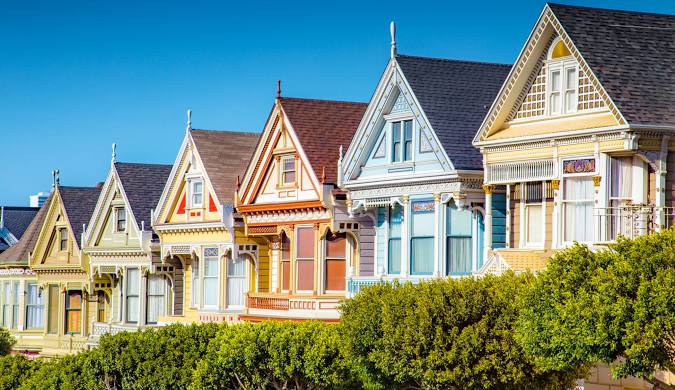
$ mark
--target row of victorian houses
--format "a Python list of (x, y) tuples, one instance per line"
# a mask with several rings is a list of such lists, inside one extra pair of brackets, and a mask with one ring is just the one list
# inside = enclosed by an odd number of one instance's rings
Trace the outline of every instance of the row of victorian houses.
[(513, 65), (409, 56), (396, 53), (393, 25), (391, 55), (369, 103), (362, 103), (283, 97), (278, 93), (261, 134), (193, 129), (189, 123), (174, 165), (122, 163), (113, 156), (106, 182), (91, 188), (61, 186), (57, 176), (50, 196), (18, 241), (0, 255), (0, 299), (2, 322), (17, 338), (16, 349), (50, 356), (94, 346), (101, 334), (179, 322), (339, 319), (338, 303), (364, 286), (394, 280), (415, 282), (429, 278), (475, 276), (512, 270), (542, 270), (551, 253), (576, 241), (600, 248), (618, 237), (648, 234), (671, 225), (675, 203), (675, 161), (668, 154), (675, 147), (675, 39), (675, 16), (546, 4)]

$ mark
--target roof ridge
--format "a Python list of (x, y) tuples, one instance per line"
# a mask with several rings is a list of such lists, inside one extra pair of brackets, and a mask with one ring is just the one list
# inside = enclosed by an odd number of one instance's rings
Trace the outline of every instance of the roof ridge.
[(402, 57), (422, 59), (443, 61), (457, 63), (480, 64), (487, 65), (506, 66), (511, 67), (514, 65), (510, 64), (493, 62), (485, 61), (465, 60), (461, 59), (454, 59), (437, 57), (419, 56), (415, 55), (397, 54), (396, 57)]
[(259, 137), (260, 133), (259, 132), (249, 131), (229, 130), (222, 130), (202, 129), (195, 129), (191, 128), (190, 131), (192, 132), (197, 131), (201, 132), (222, 133), (228, 133), (243, 134), (258, 135)]
[(173, 164), (159, 163), (150, 163), (134, 162), (130, 162), (116, 161), (115, 164), (132, 165), (143, 165), (162, 166), (173, 166)]
[(675, 18), (675, 15), (671, 14), (643, 11), (635, 11), (622, 9), (618, 9), (602, 7), (593, 7), (589, 6), (573, 5), (551, 2), (547, 2), (546, 5), (551, 6), (556, 6), (568, 8), (605, 11), (620, 12), (632, 14), (638, 14), (651, 15), (671, 17)]
[(336, 103), (362, 104), (368, 104), (367, 102), (351, 101), (343, 100), (327, 99), (309, 98), (293, 97), (289, 97), (284, 96), (280, 97), (281, 100), (288, 99), (297, 100), (321, 102)]
[(58, 188), (61, 189), (99, 189), (98, 187), (94, 186), (65, 186), (59, 185)]
[(41, 207), (22, 206), (0, 206), (6, 210), (17, 210), (26, 211), (39, 210), (40, 208)]

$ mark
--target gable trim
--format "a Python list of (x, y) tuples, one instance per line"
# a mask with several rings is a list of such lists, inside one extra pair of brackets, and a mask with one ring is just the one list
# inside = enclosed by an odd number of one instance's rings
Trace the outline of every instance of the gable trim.
[[(507, 98), (513, 93), (513, 89), (516, 85), (516, 80), (520, 78), (525, 65), (533, 54), (534, 48), (539, 42), (547, 26), (551, 26), (567, 46), (583, 71), (587, 74), (592, 84), (598, 91), (605, 103), (609, 111), (617, 121), (619, 125), (627, 124), (627, 122), (590, 67), (582, 56), (572, 40), (548, 5), (546, 4), (518, 56), (514, 66), (509, 73), (473, 141), (474, 145), (481, 145), (486, 139), (490, 130), (495, 124), (497, 117), (505, 108)], [(514, 102), (518, 103), (519, 97)], [(529, 75), (528, 80), (533, 76)]]

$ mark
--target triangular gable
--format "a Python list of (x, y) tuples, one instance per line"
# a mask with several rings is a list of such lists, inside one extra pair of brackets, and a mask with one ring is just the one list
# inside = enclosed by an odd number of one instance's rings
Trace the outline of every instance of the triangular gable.
[(416, 131), (414, 137), (420, 136), (413, 142), (416, 146), (415, 154), (424, 154), (423, 159), (436, 161), (438, 166), (434, 173), (442, 172), (449, 173), (454, 171), (453, 165), (439, 141), (406, 79), (404, 74), (397, 65), (393, 58), (388, 64), (379, 82), (376, 90), (367, 108), (364, 118), (358, 128), (346, 153), (342, 164), (345, 181), (356, 180), (361, 173), (361, 168), (370, 164), (375, 165), (385, 165), (391, 161), (390, 150), (391, 140), (387, 140), (385, 115), (398, 116), (414, 119)]
[[(49, 204), (44, 222), (40, 229), (35, 247), (30, 257), (30, 263), (31, 267), (38, 267), (54, 265), (57, 266), (67, 264), (79, 264), (80, 241), (74, 234), (59, 192), (57, 187), (52, 196)], [(63, 228), (67, 235), (67, 244), (66, 249), (62, 251), (60, 247), (60, 235)]]
[[(239, 198), (240, 205), (249, 205), (259, 203), (271, 203), (305, 201), (319, 200), (321, 184), (319, 178), (309, 162), (290, 121), (284, 112), (282, 105), (277, 101), (266, 123), (264, 132), (242, 182)], [(294, 182), (281, 183), (282, 175), (280, 167), (284, 159), (294, 159), (295, 177)]]
[(114, 165), (112, 165), (109, 174), (103, 186), (92, 217), (88, 225), (89, 227), (85, 235), (85, 247), (110, 246), (114, 246), (111, 235), (113, 228), (114, 208), (118, 207), (122, 207), (126, 210), (127, 235), (124, 240), (130, 243), (138, 243), (140, 227), (137, 223), (133, 210), (130, 206), (127, 196)]
[(595, 109), (606, 109), (610, 115), (614, 124), (622, 125), (627, 122), (603, 87), (549, 7), (546, 4), (543, 10), (499, 93), (491, 107), (474, 139), (474, 143), (485, 141), (504, 127), (505, 123), (515, 119), (526, 119), (539, 116), (541, 112), (541, 100), (545, 95), (545, 87), (542, 95), (541, 84), (544, 83), (542, 69), (543, 62), (553, 41), (559, 37), (578, 65), (580, 86), (579, 103), (582, 108)]
[[(155, 211), (154, 224), (179, 223), (202, 222), (214, 222), (222, 220), (221, 205), (217, 197), (193, 139), (188, 130), (176, 159)], [(204, 195), (202, 207), (191, 209), (187, 199), (188, 193), (186, 183), (190, 176), (202, 178)]]

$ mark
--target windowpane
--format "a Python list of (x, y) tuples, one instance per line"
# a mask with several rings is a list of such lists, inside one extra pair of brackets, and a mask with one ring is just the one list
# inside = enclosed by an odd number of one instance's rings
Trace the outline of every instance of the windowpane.
[(345, 290), (346, 264), (346, 233), (339, 233), (334, 235), (329, 233), (326, 238), (326, 275), (325, 286), (326, 290)]
[(118, 233), (126, 230), (126, 211), (124, 208), (120, 208), (116, 210), (117, 218), (116, 225)]
[(467, 274), (471, 273), (472, 264), (471, 251), (471, 237), (447, 237), (447, 266), (449, 274)]
[(139, 299), (140, 287), (140, 270), (131, 268), (127, 270), (126, 291), (127, 295), (126, 298), (126, 311), (127, 321), (131, 323), (136, 323), (139, 319), (140, 297)]
[(103, 290), (99, 290), (97, 294), (97, 322), (107, 322), (106, 310), (106, 306), (107, 306), (109, 301), (107, 296)]
[(576, 86), (577, 84), (576, 79), (576, 75), (577, 73), (576, 68), (569, 68), (567, 69), (566, 70), (566, 89), (575, 90), (576, 90)]
[(30, 283), (26, 285), (26, 322), (25, 327), (28, 329), (38, 329), (44, 327), (44, 297), (39, 292), (38, 284)]
[(314, 246), (315, 244), (314, 227), (302, 227), (297, 229), (296, 237), (297, 253), (297, 289), (305, 291), (312, 290), (314, 289)]
[(393, 157), (393, 161), (401, 161), (401, 135), (400, 122), (392, 123), (392, 133)]
[(194, 259), (192, 260), (191, 271), (191, 304), (193, 307), (199, 305), (199, 264), (198, 260)]
[(12, 313), (12, 328), (16, 329), (18, 328), (19, 314), (19, 293), (20, 283), (17, 281), (13, 283), (13, 290)]
[(447, 226), (446, 230), (448, 235), (458, 236), (459, 235), (471, 236), (472, 226), (472, 213), (468, 210), (459, 210), (455, 204), (451, 203), (447, 208)]
[(610, 196), (613, 198), (624, 199), (631, 199), (632, 167), (632, 157), (611, 157), (611, 172), (610, 176), (611, 184), (611, 192)]
[(11, 328), (12, 309), (11, 298), (11, 282), (5, 282), (2, 286), (2, 304), (3, 302), (2, 309), (2, 326), (7, 328)]
[(67, 250), (67, 241), (68, 237), (67, 230), (66, 228), (60, 228), (59, 230), (60, 250), (63, 251)]
[(400, 205), (396, 205), (390, 208), (389, 221), (389, 236), (392, 238), (401, 238), (401, 227), (403, 219), (403, 209)]
[(390, 274), (400, 274), (401, 270), (401, 238), (390, 238), (389, 241), (389, 245), (388, 249), (389, 253), (389, 259), (388, 266)]
[(296, 173), (295, 166), (295, 156), (284, 156), (282, 159), (282, 184), (291, 184), (295, 183), (296, 178), (295, 171)]
[(60, 299), (59, 298), (60, 293), (58, 285), (49, 285), (48, 310), (48, 334), (54, 334), (58, 333), (59, 304)]
[(403, 161), (411, 161), (413, 152), (412, 143), (413, 132), (412, 127), (412, 120), (404, 121), (404, 154)]
[(192, 187), (193, 190), (192, 195), (192, 204), (195, 206), (201, 206), (203, 203), (203, 183), (200, 181), (194, 181)]
[(433, 253), (434, 241), (434, 237), (413, 237), (411, 240), (411, 272), (414, 274), (429, 274), (433, 273), (433, 263), (434, 257)]
[(592, 178), (588, 177), (581, 177), (577, 178), (566, 178), (564, 182), (564, 239), (568, 242), (574, 241), (585, 242), (590, 242), (593, 238), (593, 221), (592, 217), (593, 207), (593, 198), (594, 190)]
[[(218, 306), (218, 297), (219, 291), (218, 284), (219, 262), (219, 258), (217, 255), (217, 248), (205, 248), (204, 253), (205, 254), (203, 264), (204, 268), (203, 273), (203, 292), (204, 306)], [(216, 253), (216, 257), (212, 255)]]
[(551, 72), (551, 90), (554, 91), (559, 91), (561, 86), (560, 77), (560, 71), (555, 71)]
[(402, 257), (401, 244), (401, 228), (403, 221), (403, 208), (398, 205), (389, 208), (389, 231), (388, 254), (388, 268), (390, 274), (397, 274), (401, 272), (401, 261)]
[(435, 205), (433, 201), (419, 201), (411, 203), (412, 213), (411, 246), (411, 274), (431, 274), (433, 271), (434, 254), (433, 256), (435, 217)]
[(526, 206), (527, 241), (529, 243), (542, 243), (543, 239), (542, 212), (542, 205), (535, 205), (531, 204)]
[(65, 332), (69, 334), (77, 334), (81, 332), (81, 291), (68, 291), (66, 297), (66, 327)]
[(165, 297), (167, 286), (165, 278), (161, 275), (149, 275), (147, 285), (147, 322), (151, 324), (157, 324), (159, 317), (165, 315), (166, 308)]
[(282, 263), (281, 262), (282, 285), (282, 290), (290, 290), (290, 262), (291, 254), (290, 250), (291, 244), (290, 239), (284, 234), (282, 234), (281, 245), (281, 257)]

